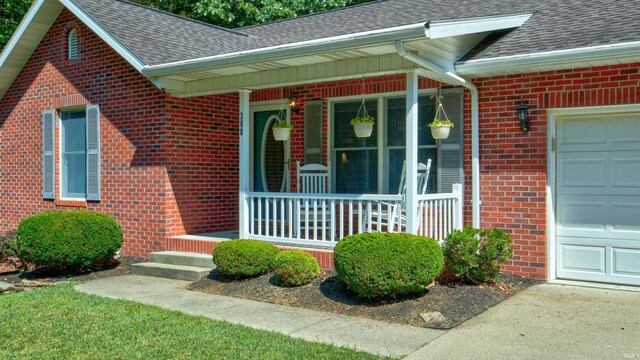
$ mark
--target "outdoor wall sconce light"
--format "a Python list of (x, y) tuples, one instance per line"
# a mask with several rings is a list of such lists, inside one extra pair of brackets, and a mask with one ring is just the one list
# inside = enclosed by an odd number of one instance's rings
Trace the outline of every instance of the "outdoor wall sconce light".
[(524, 101), (525, 100), (521, 100), (520, 104), (516, 107), (517, 117), (520, 124), (520, 128), (523, 133), (527, 133), (530, 129), (530, 121), (528, 117), (530, 113), (530, 109), (529, 108)]
[(292, 112), (296, 114), (299, 114), (300, 110), (300, 107), (296, 105), (296, 98), (292, 96), (292, 97), (289, 98), (289, 105)]

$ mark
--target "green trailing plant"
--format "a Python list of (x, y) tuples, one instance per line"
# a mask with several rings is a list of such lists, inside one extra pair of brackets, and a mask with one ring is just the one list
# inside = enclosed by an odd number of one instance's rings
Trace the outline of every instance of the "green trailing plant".
[(293, 125), (287, 122), (286, 120), (279, 119), (273, 124), (273, 128), (279, 129), (280, 128), (284, 128), (293, 129)]
[(442, 119), (434, 118), (434, 120), (430, 123), (427, 125), (430, 127), (436, 127), (447, 126), (452, 128), (454, 127), (454, 123), (447, 119)]
[(239, 278), (256, 276), (264, 274), (272, 270), (275, 257), (278, 253), (278, 248), (271, 244), (262, 241), (242, 239), (236, 239), (222, 242), (216, 245), (213, 251), (213, 260), (222, 275)]
[(459, 276), (464, 281), (475, 284), (497, 281), (501, 265), (513, 255), (512, 240), (510, 235), (499, 229), (477, 229), (467, 226), (462, 231), (458, 230), (454, 231), (444, 240), (443, 247), (446, 271), (451, 274)]
[(363, 116), (357, 116), (351, 120), (351, 125), (362, 124), (375, 124), (375, 119), (370, 115), (367, 115)]
[(119, 249), (122, 245), (123, 235), (122, 229), (116, 221), (108, 215), (86, 211), (49, 211), (23, 219), (17, 230), (17, 237), (18, 253), (22, 260), (36, 267), (46, 267), (73, 270), (104, 264), (112, 260)]
[(334, 251), (334, 261), (336, 271), (341, 280), (345, 282), (349, 288), (361, 297), (368, 298), (393, 297), (424, 292), (427, 288), (441, 272), (443, 267), (443, 255), (441, 247), (436, 240), (411, 234), (399, 233), (363, 233), (346, 237), (337, 244)]
[(288, 286), (301, 286), (311, 283), (320, 273), (320, 268), (317, 259), (308, 253), (299, 250), (298, 250), (280, 252), (275, 258), (275, 272), (277, 280)]

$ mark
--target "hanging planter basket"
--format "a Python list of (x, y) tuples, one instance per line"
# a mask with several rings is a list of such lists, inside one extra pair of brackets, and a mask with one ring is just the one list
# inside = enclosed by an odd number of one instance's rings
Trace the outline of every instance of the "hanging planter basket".
[(291, 128), (287, 127), (280, 127), (278, 128), (274, 126), (272, 129), (274, 138), (277, 141), (286, 141), (290, 139)]
[(356, 117), (351, 120), (351, 125), (353, 125), (356, 136), (360, 138), (365, 138), (370, 137), (373, 131), (373, 127), (375, 123), (375, 119), (367, 113), (364, 94), (362, 101)]
[(427, 125), (431, 128), (432, 137), (436, 140), (443, 140), (448, 138), (451, 130), (454, 126), (453, 122), (450, 121), (447, 116), (441, 101), (441, 96), (439, 96), (437, 102), (437, 108), (434, 120)]
[(272, 128), (274, 139), (277, 141), (288, 141), (290, 138), (290, 134), (293, 127), (290, 123), (287, 122), (287, 116), (286, 112), (284, 108), (284, 102), (281, 107), (277, 116), (277, 119), (273, 125)]
[(435, 140), (439, 140), (446, 139), (449, 137), (450, 130), (453, 126), (445, 125), (439, 125), (437, 126), (431, 126), (431, 132), (432, 136)]
[(354, 129), (354, 131), (357, 137), (362, 138), (370, 137), (372, 133), (373, 129), (373, 123), (355, 123), (354, 125), (353, 123)]

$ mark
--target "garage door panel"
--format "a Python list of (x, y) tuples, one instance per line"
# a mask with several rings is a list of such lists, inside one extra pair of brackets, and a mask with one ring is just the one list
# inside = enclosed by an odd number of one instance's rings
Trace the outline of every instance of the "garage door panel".
[(557, 131), (555, 209), (556, 219), (556, 247), (557, 255), (556, 268), (558, 278), (632, 285), (640, 285), (640, 113), (616, 114), (580, 116), (558, 119)]
[(591, 231), (606, 231), (606, 212), (607, 204), (603, 202), (590, 202), (574, 200), (562, 202), (558, 208), (557, 214), (560, 226), (558, 227), (559, 235), (563, 229), (585, 229)]
[(611, 160), (612, 177), (612, 187), (623, 187), (640, 188), (640, 158), (633, 157), (635, 158), (615, 158)]
[(632, 203), (614, 203), (611, 205), (612, 209), (611, 216), (612, 232), (633, 232), (633, 236), (640, 242), (640, 203), (636, 202)]
[(621, 275), (625, 275), (640, 276), (640, 249), (635, 249), (615, 248), (612, 250), (613, 256), (613, 274)]
[(563, 244), (560, 249), (563, 267), (564, 270), (583, 271), (600, 273), (604, 274), (606, 264), (605, 260), (606, 256), (606, 247), (598, 247), (570, 245), (565, 245)]
[(562, 159), (557, 163), (562, 170), (561, 175), (558, 180), (561, 187), (606, 187), (606, 159), (589, 159)]

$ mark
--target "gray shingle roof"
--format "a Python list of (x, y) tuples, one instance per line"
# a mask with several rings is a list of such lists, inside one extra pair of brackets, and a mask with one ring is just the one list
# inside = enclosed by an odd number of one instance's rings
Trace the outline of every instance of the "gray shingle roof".
[(463, 60), (487, 58), (633, 41), (640, 41), (640, 28), (637, 24), (640, 17), (640, 7), (635, 0), (535, 0), (382, 0), (337, 10), (254, 26), (237, 29), (233, 31), (190, 20), (121, 0), (75, 0), (81, 7), (148, 65), (152, 65), (224, 54), (240, 51), (380, 29), (429, 21), (522, 13), (534, 13), (531, 19), (521, 27), (487, 43), (466, 56)]

